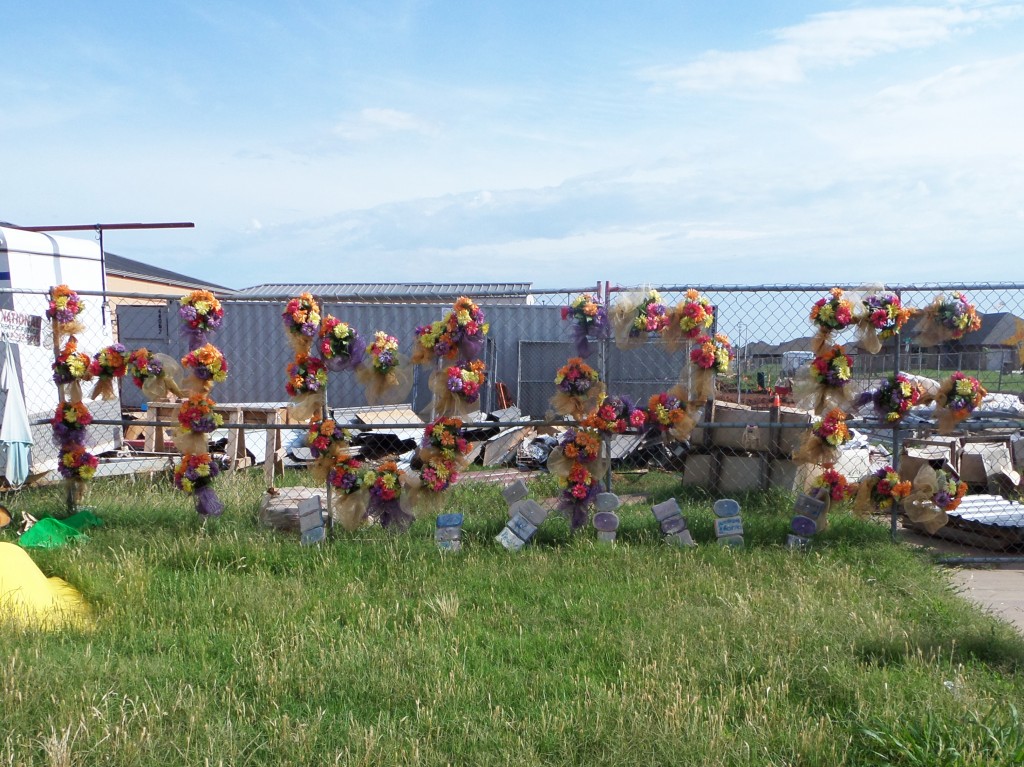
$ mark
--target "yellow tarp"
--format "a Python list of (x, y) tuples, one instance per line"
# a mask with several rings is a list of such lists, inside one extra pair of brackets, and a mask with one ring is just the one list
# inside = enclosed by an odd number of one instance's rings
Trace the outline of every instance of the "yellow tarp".
[(88, 606), (81, 593), (58, 577), (47, 578), (39, 569), (26, 551), (12, 543), (0, 542), (0, 623), (12, 624), (19, 627), (53, 629), (69, 626), (86, 627), (90, 624)]

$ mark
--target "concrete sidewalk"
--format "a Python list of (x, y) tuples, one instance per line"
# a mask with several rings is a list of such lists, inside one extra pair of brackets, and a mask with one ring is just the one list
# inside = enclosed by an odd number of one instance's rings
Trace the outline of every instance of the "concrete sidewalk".
[[(963, 598), (978, 605), (1014, 626), (1018, 632), (1024, 635), (1024, 563), (998, 563), (967, 567), (947, 567), (949, 578), (955, 589)], [(987, 557), (1002, 556), (998, 553), (916, 533), (902, 528), (899, 533), (899, 540), (928, 550), (940, 556)]]

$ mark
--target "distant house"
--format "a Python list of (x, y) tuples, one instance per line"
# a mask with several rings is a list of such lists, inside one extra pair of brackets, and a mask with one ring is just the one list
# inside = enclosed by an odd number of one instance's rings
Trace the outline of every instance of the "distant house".
[(943, 370), (955, 369), (968, 370), (1003, 370), (1007, 372), (1021, 365), (1020, 361), (1024, 350), (1024, 319), (1009, 312), (980, 314), (982, 325), (980, 330), (969, 333), (959, 340), (946, 342), (937, 347), (921, 349), (912, 346), (912, 353), (923, 352), (926, 357), (930, 351), (936, 355), (937, 367)]

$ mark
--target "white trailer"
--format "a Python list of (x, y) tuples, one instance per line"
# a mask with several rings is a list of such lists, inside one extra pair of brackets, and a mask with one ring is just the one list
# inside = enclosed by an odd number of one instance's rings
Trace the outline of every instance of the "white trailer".
[[(50, 235), (0, 226), (0, 337), (13, 345), (18, 373), (30, 421), (48, 420), (52, 417), (58, 402), (57, 388), (52, 378), (54, 355), (52, 333), (45, 315), (48, 302), (47, 292), (52, 285), (66, 284), (76, 291), (103, 291), (103, 265), (98, 241)], [(100, 296), (83, 296), (84, 308), (81, 318), (85, 326), (84, 332), (78, 334), (79, 350), (91, 355), (112, 342), (109, 316), (105, 317)], [(30, 461), (30, 481), (45, 475), (56, 467), (58, 454), (48, 423), (32, 426), (33, 444)], [(90, 450), (96, 454), (115, 449), (121, 445), (120, 426), (90, 426)], [(121, 419), (120, 401), (106, 402), (90, 400), (91, 384), (85, 384), (86, 402), (95, 419)], [(0, 465), (6, 459), (0, 444)], [(6, 407), (6, 395), (0, 392), (0, 399)]]

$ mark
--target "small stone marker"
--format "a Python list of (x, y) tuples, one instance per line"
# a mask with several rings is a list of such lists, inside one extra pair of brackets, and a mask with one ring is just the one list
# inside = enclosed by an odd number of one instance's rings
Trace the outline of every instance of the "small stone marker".
[(621, 506), (621, 502), (616, 494), (609, 492), (602, 492), (597, 495), (595, 499), (595, 507), (598, 512), (613, 512)]
[(794, 505), (794, 516), (791, 523), (791, 527), (795, 535), (787, 535), (786, 545), (789, 549), (806, 551), (810, 549), (812, 536), (823, 530), (827, 527), (827, 515), (828, 505), (826, 501), (811, 495), (802, 493), (798, 496)]
[(675, 498), (671, 498), (653, 506), (652, 511), (656, 519), (659, 523), (668, 517), (681, 515), (681, 510)]
[(526, 483), (521, 479), (502, 489), (502, 495), (508, 505), (511, 506), (527, 497), (528, 493), (528, 489)]
[(544, 522), (549, 514), (549, 510), (541, 506), (534, 500), (524, 499), (515, 502), (510, 509), (511, 517), (496, 539), (506, 549), (516, 551), (522, 548), (532, 537), (540, 524)]
[(713, 511), (716, 516), (714, 527), (717, 538), (720, 545), (737, 546), (743, 546), (743, 528), (739, 503), (733, 499), (718, 499), (713, 506)]
[(684, 529), (680, 532), (665, 536), (664, 541), (671, 545), (690, 547), (694, 547), (697, 545), (688, 529)]
[(319, 543), (325, 539), (325, 534), (323, 512), (321, 499), (318, 495), (300, 501), (297, 507), (300, 536), (300, 544), (305, 546)]
[(688, 529), (687, 520), (682, 515), (681, 510), (675, 498), (671, 498), (653, 506), (652, 511), (666, 542), (671, 545), (691, 547), (697, 545)]
[(811, 545), (811, 539), (800, 535), (787, 534), (786, 541), (786, 549), (805, 551), (809, 550)]
[(462, 527), (464, 516), (460, 513), (449, 513), (439, 515), (436, 520), (435, 541), (440, 551), (456, 552), (461, 551), (461, 537)]
[(513, 533), (508, 527), (504, 527), (496, 538), (497, 542), (510, 551), (517, 551), (525, 545), (525, 542)]
[(600, 511), (594, 514), (593, 524), (597, 532), (597, 540), (604, 542), (614, 542), (619, 524), (619, 518), (613, 511)]
[(732, 517), (717, 518), (714, 522), (715, 535), (720, 538), (732, 536), (743, 536), (743, 526), (741, 518), (737, 515)]
[(518, 501), (510, 510), (510, 518), (520, 514), (536, 526), (540, 526), (551, 512), (532, 499)]

